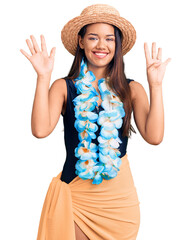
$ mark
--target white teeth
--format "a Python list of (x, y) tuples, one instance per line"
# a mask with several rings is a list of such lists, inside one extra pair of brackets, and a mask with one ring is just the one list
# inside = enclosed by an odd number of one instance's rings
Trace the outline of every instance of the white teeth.
[(95, 52), (96, 55), (103, 56), (108, 55), (105, 53), (97, 53)]

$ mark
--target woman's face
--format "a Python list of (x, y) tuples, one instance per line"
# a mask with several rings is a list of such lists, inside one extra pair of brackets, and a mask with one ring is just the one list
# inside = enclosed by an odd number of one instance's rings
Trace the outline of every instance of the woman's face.
[(112, 25), (104, 23), (96, 23), (87, 26), (86, 32), (83, 39), (79, 36), (79, 42), (80, 48), (84, 49), (85, 54), (88, 61), (88, 66), (90, 69), (101, 68), (105, 69), (108, 64), (110, 63), (114, 56), (115, 52), (115, 39), (114, 28)]

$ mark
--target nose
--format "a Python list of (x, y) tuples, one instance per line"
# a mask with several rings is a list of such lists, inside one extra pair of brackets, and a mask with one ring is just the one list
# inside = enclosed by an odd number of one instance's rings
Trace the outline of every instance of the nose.
[(99, 42), (98, 40), (96, 48), (101, 49), (105, 49), (106, 47), (104, 41), (105, 40), (99, 39)]

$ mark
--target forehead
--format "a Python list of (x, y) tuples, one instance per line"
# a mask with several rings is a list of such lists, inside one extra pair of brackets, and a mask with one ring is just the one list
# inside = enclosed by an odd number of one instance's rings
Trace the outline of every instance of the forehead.
[(92, 32), (97, 33), (114, 34), (114, 27), (112, 25), (105, 23), (95, 23), (88, 25), (86, 31), (86, 33)]

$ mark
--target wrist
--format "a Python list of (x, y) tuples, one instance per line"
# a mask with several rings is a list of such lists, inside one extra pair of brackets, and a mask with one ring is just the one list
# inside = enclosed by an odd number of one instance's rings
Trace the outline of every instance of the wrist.
[(162, 88), (162, 83), (158, 84), (149, 84), (149, 88), (155, 90), (155, 89), (158, 90), (158, 89), (161, 90)]
[(46, 82), (50, 83), (51, 78), (51, 74), (47, 74), (39, 75), (38, 73), (37, 80), (38, 81), (42, 82)]

